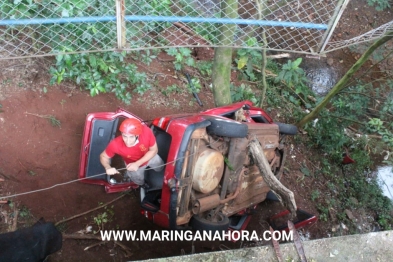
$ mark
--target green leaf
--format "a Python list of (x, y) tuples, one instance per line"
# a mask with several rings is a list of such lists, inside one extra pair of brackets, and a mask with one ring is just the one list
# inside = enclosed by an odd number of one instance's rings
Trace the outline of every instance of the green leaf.
[(93, 89), (90, 89), (90, 95), (93, 97), (98, 94), (95, 88), (91, 88)]
[(310, 170), (306, 167), (301, 167), (300, 171), (301, 169), (301, 171), (304, 175), (309, 177), (311, 175)]
[(298, 58), (293, 62), (292, 67), (293, 69), (298, 68), (302, 61), (302, 58)]
[(257, 46), (258, 42), (256, 38), (254, 37), (249, 38), (246, 42), (246, 43), (248, 47), (252, 47)]
[(95, 56), (94, 55), (90, 55), (89, 58), (89, 62), (92, 67), (95, 68), (97, 67), (97, 61)]
[(240, 59), (239, 59), (237, 68), (240, 70), (241, 69), (247, 64), (248, 60), (248, 56), (242, 56), (244, 57), (240, 57)]

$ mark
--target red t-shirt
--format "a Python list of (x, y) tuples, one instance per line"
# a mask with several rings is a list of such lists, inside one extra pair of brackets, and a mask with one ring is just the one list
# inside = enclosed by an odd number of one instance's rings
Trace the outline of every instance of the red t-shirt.
[[(110, 142), (105, 150), (106, 154), (111, 158), (116, 154), (120, 155), (124, 160), (128, 164), (136, 161), (143, 157), (149, 149), (151, 147), (156, 143), (156, 140), (153, 133), (149, 127), (143, 125), (142, 133), (139, 135), (138, 142), (135, 146), (129, 147), (126, 146), (121, 136), (117, 137)], [(143, 167), (147, 162), (142, 164)]]

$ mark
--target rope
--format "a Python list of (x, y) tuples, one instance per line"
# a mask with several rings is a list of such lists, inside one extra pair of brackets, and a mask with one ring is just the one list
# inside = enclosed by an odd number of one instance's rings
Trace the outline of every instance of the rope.
[[(25, 192), (11, 195), (7, 196), (0, 196), (0, 200), (8, 198), (30, 194), (44, 191), (52, 189), (56, 187), (65, 185), (84, 180), (92, 178), (106, 174), (107, 173), (101, 173), (99, 174), (93, 175), (88, 177), (77, 179), (62, 183), (59, 183), (46, 188), (39, 189)], [(168, 165), (169, 164), (176, 162), (176, 161), (184, 158), (186, 157), (181, 157), (166, 163), (162, 165), (156, 166), (155, 168)], [(119, 168), (121, 169), (116, 169), (120, 171), (122, 170), (125, 170), (127, 168)], [(191, 154), (188, 155), (191, 156), (197, 153), (196, 151), (195, 153)], [(154, 168), (147, 168), (144, 170), (149, 170)], [(152, 121), (150, 120), (146, 120), (142, 122)], [(218, 141), (214, 141), (212, 142), (216, 142)]]
[[(11, 195), (7, 196), (0, 196), (0, 200), (3, 199), (30, 194), (44, 191), (52, 189), (56, 187), (61, 186), (88, 179), (106, 174), (107, 173), (101, 173), (95, 175), (83, 178), (77, 179), (62, 183), (59, 183), (46, 188), (39, 189), (25, 192)], [(156, 168), (170, 164), (175, 162), (180, 159), (184, 158), (186, 157), (182, 157), (166, 163), (162, 165), (154, 167)], [(119, 168), (121, 169), (116, 169), (119, 170), (124, 170), (127, 168)], [(147, 168), (144, 170), (149, 170), (154, 168)], [(190, 156), (194, 154), (189, 155)]]

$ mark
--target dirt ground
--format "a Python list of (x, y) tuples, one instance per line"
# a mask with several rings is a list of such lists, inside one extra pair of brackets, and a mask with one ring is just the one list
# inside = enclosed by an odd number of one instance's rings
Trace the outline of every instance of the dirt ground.
[[(158, 87), (142, 96), (134, 95), (131, 106), (123, 104), (112, 94), (102, 94), (93, 98), (86, 92), (71, 83), (63, 83), (58, 86), (49, 86), (49, 78), (48, 69), (52, 58), (40, 58), (38, 59), (12, 60), (0, 61), (0, 173), (6, 180), (0, 183), (0, 195), (3, 196), (23, 193), (75, 180), (78, 174), (81, 139), (85, 117), (89, 112), (114, 111), (119, 106), (147, 120), (173, 113), (196, 112), (214, 107), (213, 96), (207, 82), (200, 94), (200, 98), (204, 104), (203, 109), (194, 101), (191, 94), (185, 92), (166, 97), (159, 90), (175, 83), (181, 84), (180, 80), (174, 77), (172, 64), (161, 59), (156, 59), (145, 72), (154, 74), (161, 73), (157, 78)], [(29, 225), (42, 216), (48, 221), (56, 222), (94, 208), (119, 196), (118, 194), (106, 194), (103, 187), (76, 182), (72, 182), (49, 190), (18, 196), (12, 199), (13, 205), (0, 205), (0, 210), (3, 215), (0, 221), (0, 233), (10, 229), (12, 217), (7, 217), (3, 214), (12, 214), (15, 208), (20, 209), (17, 228)], [(63, 243), (62, 250), (51, 256), (49, 261), (122, 261), (164, 257), (197, 252), (205, 252), (259, 245), (264, 243), (204, 242), (200, 243), (182, 242), (124, 242), (132, 254), (126, 254), (123, 249), (110, 243), (97, 245), (85, 251), (86, 247), (93, 245), (98, 241), (66, 239)], [(94, 220), (105, 212), (110, 216), (109, 222), (104, 224), (104, 229), (141, 230), (162, 230), (140, 215), (137, 192), (132, 192), (108, 207), (80, 217), (61, 225), (60, 229), (65, 233), (74, 233), (92, 225), (94, 231), (99, 228)], [(308, 152), (303, 145), (290, 140), (287, 147), (293, 146), (282, 181), (288, 187), (294, 192), (298, 206), (310, 213), (318, 215), (317, 202), (311, 200), (310, 191), (319, 181), (305, 179), (298, 183), (304, 176), (301, 171), (301, 163), (306, 162), (314, 168), (318, 168), (317, 164), (310, 162), (311, 155), (319, 152)], [(333, 37), (337, 40), (359, 35), (393, 19), (390, 12), (377, 12), (362, 0), (350, 3)], [(267, 201), (258, 207), (248, 229), (262, 232), (267, 229), (266, 218), (284, 209), (275, 203)], [(333, 66), (340, 67), (340, 72), (345, 72), (356, 60), (358, 55), (347, 50), (337, 51), (318, 61), (325, 64), (328, 58), (333, 59)], [(331, 236), (332, 222), (328, 222), (319, 221), (313, 225), (302, 230), (304, 237), (312, 239)], [(49, 117), (59, 121), (59, 126), (52, 126)]]

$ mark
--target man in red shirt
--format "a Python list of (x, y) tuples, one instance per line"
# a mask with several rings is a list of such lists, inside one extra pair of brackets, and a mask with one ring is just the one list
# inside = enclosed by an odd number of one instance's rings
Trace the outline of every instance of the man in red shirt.
[(100, 161), (104, 168), (105, 168), (108, 175), (113, 175), (119, 173), (118, 170), (110, 165), (112, 157), (116, 154), (120, 155), (126, 163), (127, 174), (133, 182), (141, 186), (148, 187), (145, 185), (144, 172), (147, 166), (154, 169), (156, 171), (161, 171), (164, 167), (164, 163), (157, 153), (158, 151), (155, 137), (151, 129), (144, 125), (138, 120), (134, 118), (128, 118), (121, 123), (119, 129), (123, 135), (117, 137), (110, 142), (107, 147), (100, 155)]

